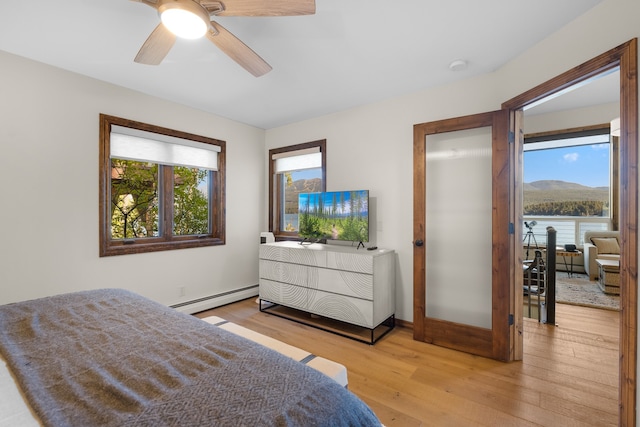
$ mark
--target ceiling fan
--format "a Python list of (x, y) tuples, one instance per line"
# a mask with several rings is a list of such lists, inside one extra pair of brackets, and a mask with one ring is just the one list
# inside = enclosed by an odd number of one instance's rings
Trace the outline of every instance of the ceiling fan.
[(153, 31), (144, 43), (133, 61), (154, 66), (160, 64), (174, 44), (177, 36), (195, 39), (205, 35), (216, 46), (254, 76), (258, 77), (270, 71), (272, 67), (239, 39), (215, 21), (211, 20), (211, 16), (285, 16), (310, 15), (315, 13), (315, 0), (230, 0), (222, 1), (200, 0), (133, 0), (147, 5), (156, 9), (162, 21)]

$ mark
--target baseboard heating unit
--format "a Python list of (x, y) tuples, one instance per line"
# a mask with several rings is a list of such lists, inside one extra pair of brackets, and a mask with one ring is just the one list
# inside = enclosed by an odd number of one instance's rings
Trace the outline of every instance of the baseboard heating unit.
[(258, 295), (258, 284), (225, 292), (175, 304), (170, 306), (178, 311), (192, 314), (235, 302)]

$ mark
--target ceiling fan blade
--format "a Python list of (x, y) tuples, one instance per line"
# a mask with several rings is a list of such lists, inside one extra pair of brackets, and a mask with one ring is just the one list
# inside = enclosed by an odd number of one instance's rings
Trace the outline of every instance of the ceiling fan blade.
[(215, 4), (222, 4), (222, 11), (218, 12), (213, 12), (218, 16), (285, 16), (308, 15), (316, 14), (315, 0), (221, 0), (217, 1), (207, 0), (200, 0), (200, 4), (207, 9), (211, 11)]
[(211, 21), (211, 25), (216, 32), (209, 30), (207, 34), (208, 39), (213, 43), (221, 50), (236, 62), (256, 77), (259, 77), (271, 71), (272, 67), (267, 63), (257, 54), (240, 40), (218, 23)]
[(168, 53), (174, 44), (177, 37), (172, 33), (161, 23), (153, 30), (153, 31), (144, 43), (134, 60), (135, 62), (150, 65), (159, 65)]

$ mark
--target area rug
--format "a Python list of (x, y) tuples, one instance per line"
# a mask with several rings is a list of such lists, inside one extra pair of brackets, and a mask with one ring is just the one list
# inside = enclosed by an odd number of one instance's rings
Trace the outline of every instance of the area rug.
[(556, 302), (559, 303), (585, 306), (613, 310), (620, 310), (620, 297), (616, 295), (610, 295), (603, 293), (596, 281), (590, 281), (586, 274), (574, 273), (571, 278), (564, 272), (557, 272), (556, 281)]

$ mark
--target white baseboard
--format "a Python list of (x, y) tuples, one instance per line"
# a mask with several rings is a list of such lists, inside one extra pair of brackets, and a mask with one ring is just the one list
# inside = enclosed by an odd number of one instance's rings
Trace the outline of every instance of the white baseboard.
[(248, 287), (205, 297), (170, 306), (178, 311), (190, 314), (196, 313), (238, 301), (258, 295), (259, 288), (258, 285), (254, 285)]

